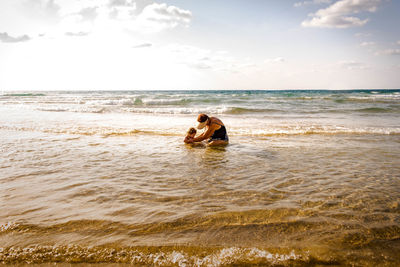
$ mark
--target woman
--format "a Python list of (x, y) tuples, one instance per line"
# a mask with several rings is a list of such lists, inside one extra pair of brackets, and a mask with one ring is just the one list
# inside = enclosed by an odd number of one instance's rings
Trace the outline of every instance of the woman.
[(197, 127), (198, 129), (202, 129), (207, 126), (206, 131), (199, 136), (194, 138), (192, 138), (185, 140), (185, 143), (189, 143), (200, 142), (207, 139), (208, 146), (225, 145), (229, 144), (229, 140), (226, 129), (222, 121), (215, 117), (210, 117), (205, 114), (199, 114), (197, 120), (199, 123)]

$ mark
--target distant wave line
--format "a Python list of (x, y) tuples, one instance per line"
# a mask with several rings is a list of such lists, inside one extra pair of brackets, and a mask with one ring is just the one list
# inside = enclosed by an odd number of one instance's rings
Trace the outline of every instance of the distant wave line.
[[(291, 136), (310, 135), (400, 135), (400, 128), (355, 128), (353, 129), (340, 127), (336, 128), (318, 127), (308, 126), (310, 127), (280, 129), (282, 128), (260, 129), (242, 129), (238, 128), (234, 129), (228, 129), (229, 136), (258, 137)], [(148, 129), (124, 129), (102, 128), (83, 128), (79, 127), (75, 128), (66, 128), (64, 129), (56, 128), (14, 127), (4, 126), (0, 126), (0, 130), (17, 131), (41, 132), (55, 134), (63, 134), (78, 135), (110, 137), (121, 136), (149, 135), (177, 137), (185, 135), (185, 129), (154, 130)]]

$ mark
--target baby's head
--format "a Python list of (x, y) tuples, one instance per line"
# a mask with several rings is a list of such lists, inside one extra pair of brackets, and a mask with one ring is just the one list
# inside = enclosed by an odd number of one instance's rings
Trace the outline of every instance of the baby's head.
[(194, 128), (190, 128), (187, 133), (187, 136), (190, 137), (194, 138), (197, 132), (198, 131)]

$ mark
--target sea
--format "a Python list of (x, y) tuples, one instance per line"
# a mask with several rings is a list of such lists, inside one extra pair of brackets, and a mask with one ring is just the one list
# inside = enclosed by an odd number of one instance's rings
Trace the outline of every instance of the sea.
[[(0, 264), (18, 265), (37, 264), (43, 266), (283, 266), (400, 266), (400, 90), (228, 90), (200, 91), (35, 91), (1, 92), (0, 97)], [(229, 146), (209, 147), (204, 144), (185, 144), (183, 140), (189, 128), (196, 126), (199, 112), (219, 118), (226, 126), (230, 141)]]

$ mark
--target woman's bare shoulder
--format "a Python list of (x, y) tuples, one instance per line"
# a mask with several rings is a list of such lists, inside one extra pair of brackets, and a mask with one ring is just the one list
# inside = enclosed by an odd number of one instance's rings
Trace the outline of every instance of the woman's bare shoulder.
[(215, 123), (220, 125), (224, 125), (222, 121), (216, 117), (210, 117), (211, 123)]

